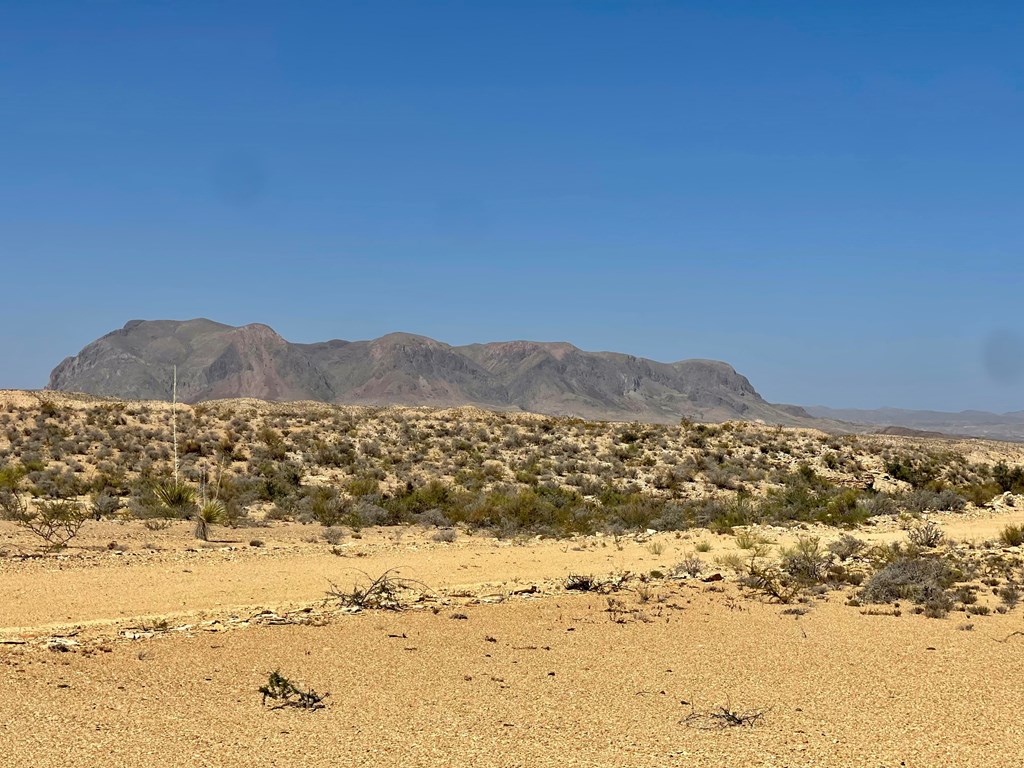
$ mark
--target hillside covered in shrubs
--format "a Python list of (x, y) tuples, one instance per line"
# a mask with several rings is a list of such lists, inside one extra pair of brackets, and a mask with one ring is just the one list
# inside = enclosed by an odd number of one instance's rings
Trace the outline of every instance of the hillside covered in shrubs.
[(839, 436), (746, 423), (659, 425), (616, 423), (459, 409), (345, 407), (311, 403), (279, 404), (248, 400), (220, 401), (173, 409), (169, 403), (111, 401), (47, 393), (12, 392), (0, 397), (0, 493), (37, 502), (74, 499), (87, 517), (127, 516), (155, 521), (184, 514), (185, 504), (164, 497), (175, 475), (175, 419), (178, 485), (189, 485), (190, 504), (217, 501), (210, 521), (241, 526), (279, 519), (356, 527), (416, 523), (439, 526), (462, 525), (506, 536), (522, 532), (551, 536), (650, 529), (671, 530), (699, 526), (719, 530), (754, 523), (818, 522), (849, 527), (876, 515), (958, 509), (985, 503), (998, 494), (1024, 489), (1021, 448), (1010, 444), (871, 436)]

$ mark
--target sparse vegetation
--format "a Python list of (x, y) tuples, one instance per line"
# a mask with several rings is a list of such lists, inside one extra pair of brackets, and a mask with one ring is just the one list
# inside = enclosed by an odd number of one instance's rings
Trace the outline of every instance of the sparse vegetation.
[(930, 548), (935, 548), (941, 543), (944, 537), (943, 531), (933, 522), (930, 521), (911, 528), (908, 532), (908, 539), (910, 543), (919, 547)]
[(681, 722), (688, 726), (706, 729), (719, 729), (735, 727), (753, 727), (764, 715), (764, 710), (755, 710), (743, 711), (733, 708), (731, 703), (705, 711), (699, 711), (691, 705), (691, 711)]
[(402, 598), (407, 592), (419, 589), (429, 591), (428, 587), (421, 582), (400, 577), (396, 569), (390, 569), (375, 577), (371, 577), (363, 571), (357, 571), (357, 575), (352, 585), (348, 588), (340, 588), (332, 582), (327, 593), (327, 599), (344, 607), (357, 610), (388, 610), (395, 611), (402, 610), (407, 604)]
[(282, 675), (278, 669), (269, 674), (267, 683), (259, 688), (258, 692), (262, 695), (262, 702), (265, 707), (270, 700), (273, 709), (292, 707), (309, 710), (314, 710), (324, 708), (324, 700), (329, 694), (320, 694), (311, 688), (304, 688)]
[(47, 549), (55, 550), (64, 548), (78, 533), (87, 518), (87, 514), (77, 501), (69, 499), (33, 499), (27, 502), (15, 491), (0, 492), (0, 515), (41, 539)]
[(891, 603), (900, 600), (908, 600), (920, 606), (925, 615), (934, 618), (942, 618), (953, 608), (954, 602), (952, 595), (947, 591), (956, 581), (955, 569), (945, 560), (934, 556), (926, 556), (909, 551), (900, 555), (872, 575), (868, 580), (861, 594), (864, 600), (871, 603)]
[(1011, 546), (1018, 547), (1024, 545), (1024, 526), (1015, 524), (1011, 524), (1004, 527), (1000, 532), (1000, 541), (1007, 546)]

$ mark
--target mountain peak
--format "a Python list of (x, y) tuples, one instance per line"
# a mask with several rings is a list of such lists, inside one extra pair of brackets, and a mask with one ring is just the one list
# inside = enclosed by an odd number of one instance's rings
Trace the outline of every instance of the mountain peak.
[(234, 327), (198, 317), (192, 320), (132, 320), (120, 329), (93, 342), (55, 367), (47, 388), (135, 399), (168, 399), (172, 367), (177, 366), (179, 398), (187, 402), (230, 397), (251, 397), (275, 400), (311, 399), (329, 402), (449, 406), (470, 405), (600, 419), (674, 422), (683, 417), (713, 420), (740, 418), (792, 424), (811, 422), (794, 409), (778, 408), (762, 400), (748, 380), (726, 363), (710, 360), (686, 360), (668, 364), (624, 354), (584, 351), (567, 342), (508, 341), (454, 347), (422, 335), (396, 332), (369, 341), (292, 344), (261, 322)]

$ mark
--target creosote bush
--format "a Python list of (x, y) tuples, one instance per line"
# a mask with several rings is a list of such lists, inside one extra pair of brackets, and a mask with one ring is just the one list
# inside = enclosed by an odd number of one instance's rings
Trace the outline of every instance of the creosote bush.
[(56, 550), (64, 548), (78, 533), (88, 516), (80, 503), (69, 499), (34, 499), (26, 503), (19, 494), (13, 491), (0, 492), (0, 515), (5, 519), (13, 522), (41, 539), (47, 549)]

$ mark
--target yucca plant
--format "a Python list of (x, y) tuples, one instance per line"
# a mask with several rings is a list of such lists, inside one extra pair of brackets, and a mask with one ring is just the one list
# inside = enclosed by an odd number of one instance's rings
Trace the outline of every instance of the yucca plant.
[(157, 484), (154, 488), (154, 493), (160, 504), (169, 516), (189, 517), (194, 513), (196, 506), (196, 489), (188, 484), (178, 480), (171, 479)]
[(211, 499), (201, 504), (198, 508), (195, 514), (195, 537), (202, 541), (209, 541), (209, 527), (215, 524), (219, 524), (224, 518), (226, 510), (223, 502), (217, 499)]
[(224, 518), (226, 510), (224, 503), (218, 499), (199, 499), (196, 488), (188, 483), (171, 479), (155, 486), (154, 492), (161, 506), (169, 517), (195, 520), (195, 537), (202, 541), (209, 541), (210, 526), (220, 523)]

